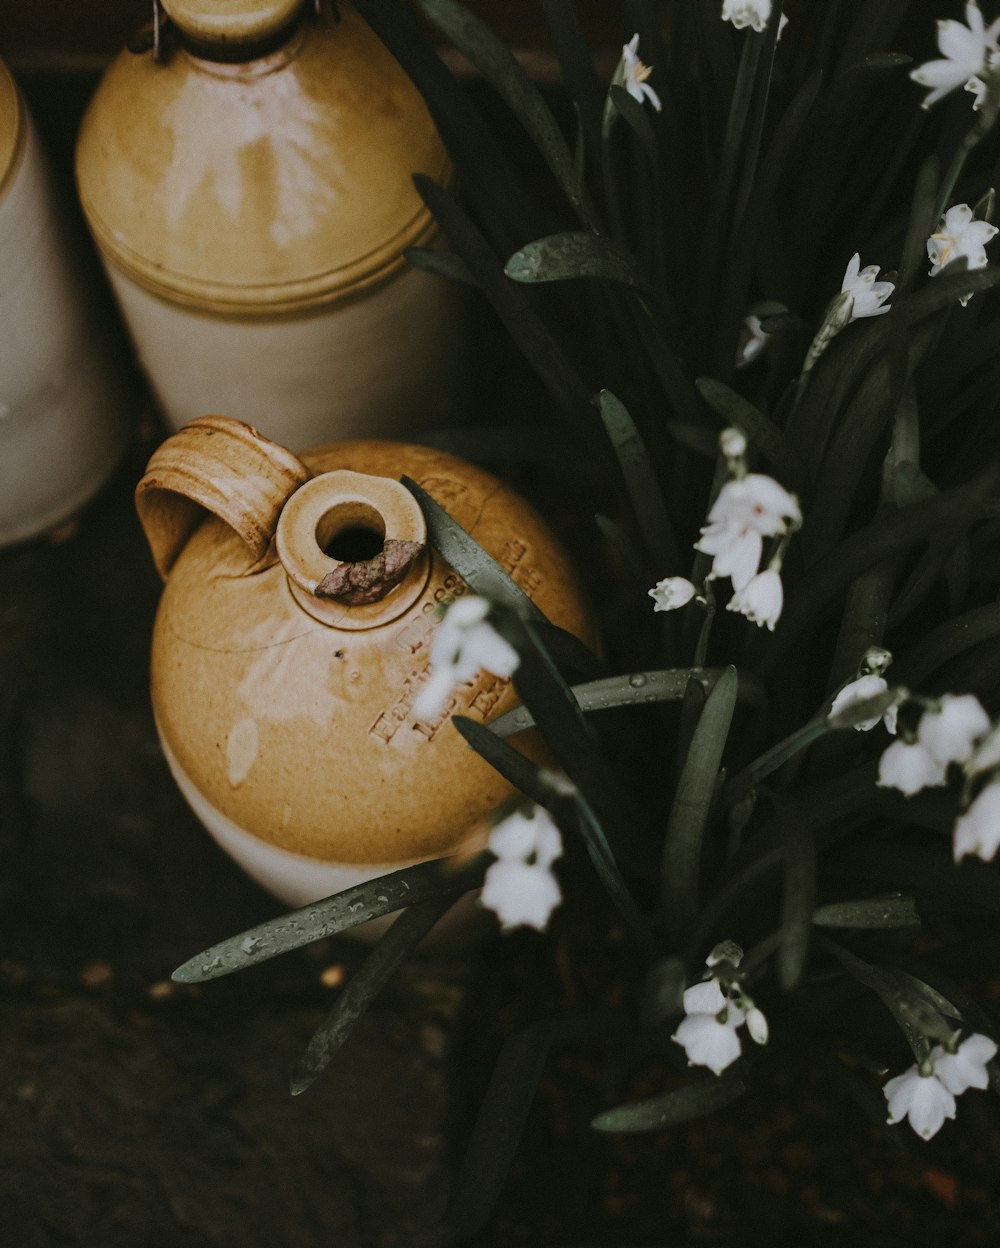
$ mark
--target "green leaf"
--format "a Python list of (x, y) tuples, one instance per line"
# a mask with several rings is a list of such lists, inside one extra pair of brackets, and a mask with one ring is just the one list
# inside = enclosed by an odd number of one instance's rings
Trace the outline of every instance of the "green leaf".
[[(626, 706), (643, 705), (683, 699), (689, 680), (694, 679), (711, 689), (728, 668), (680, 668), (654, 670), (607, 677), (572, 686), (572, 692), (581, 710), (585, 713)], [(488, 726), (490, 732), (506, 737), (531, 727), (535, 722), (527, 707), (521, 706), (491, 721)], [(763, 692), (753, 677), (741, 672), (738, 682), (737, 697), (759, 707), (763, 702)]]
[(453, 903), (453, 897), (439, 897), (418, 903), (405, 910), (381, 938), (341, 992), (335, 1005), (313, 1036), (295, 1067), (290, 1086), (291, 1095), (298, 1095), (307, 1089), (324, 1070), (365, 1012), (396, 970)]
[(462, 1239), (477, 1236), (482, 1231), (500, 1196), (553, 1042), (555, 1026), (546, 1020), (526, 1027), (508, 1038), (501, 1051), (479, 1110), (444, 1217), (447, 1227)]
[(914, 646), (897, 659), (894, 672), (913, 687), (919, 687), (935, 672), (953, 659), (983, 642), (1000, 637), (1000, 605), (992, 603), (971, 610), (940, 625), (928, 633)]
[(476, 278), (464, 260), (453, 252), (438, 248), (408, 247), (403, 253), (406, 260), (414, 267), (448, 279), (476, 286)]
[(576, 178), (573, 159), (557, 123), (537, 87), (503, 41), (481, 20), (453, 0), (418, 0), (419, 6), (428, 18), (471, 62), (484, 78), (492, 84), (524, 127), (567, 197), (584, 223), (592, 227), (597, 223), (583, 187)]
[(696, 380), (695, 385), (700, 395), (726, 425), (735, 425), (760, 449), (786, 487), (793, 490), (801, 490), (805, 479), (805, 469), (797, 453), (777, 425), (741, 396), (728, 386), (712, 378), (704, 377)]
[(597, 396), (597, 404), (607, 433), (619, 462), (628, 495), (654, 565), (666, 571), (680, 566), (680, 551), (664, 503), (662, 494), (642, 439), (627, 409), (611, 391), (605, 389)]
[(888, 897), (839, 902), (821, 906), (813, 912), (812, 921), (815, 926), (860, 929), (888, 929), (902, 927), (919, 927), (921, 922), (913, 897), (895, 895)]
[(612, 84), (609, 89), (609, 99), (613, 107), (639, 139), (651, 167), (658, 172), (659, 166), (659, 159), (656, 139), (650, 119), (645, 108), (620, 85)]
[(450, 721), (466, 742), (507, 781), (533, 801), (557, 814), (565, 803), (565, 794), (555, 787), (545, 771), (492, 732), (489, 727), (465, 716), (455, 715)]
[(690, 1120), (705, 1116), (730, 1104), (745, 1092), (746, 1086), (741, 1077), (733, 1073), (713, 1079), (700, 1081), (651, 1098), (623, 1104), (596, 1116), (591, 1122), (595, 1130), (611, 1133), (627, 1133), (665, 1129)]
[(429, 540), (434, 547), (476, 594), (480, 594), (494, 602), (506, 605), (520, 617), (526, 619), (545, 619), (543, 613), (502, 567), (417, 482), (404, 475), (399, 479), (420, 504), (427, 526)]
[(563, 349), (527, 298), (527, 293), (505, 277), (499, 256), (454, 197), (427, 177), (418, 174), (413, 177), (414, 184), (457, 254), (464, 260), (505, 327), (557, 404), (556, 412), (562, 419), (569, 433), (599, 461), (608, 459), (609, 449), (592, 421), (591, 394)]
[(697, 911), (700, 864), (703, 838), (715, 791), (721, 763), (736, 702), (738, 683), (736, 668), (730, 667), (718, 680), (707, 697), (688, 751), (668, 821), (662, 860), (661, 891), (666, 924), (676, 938), (689, 927)]
[(509, 258), (505, 266), (505, 274), (514, 281), (524, 283), (539, 283), (584, 278), (602, 278), (642, 289), (644, 285), (634, 258), (626, 251), (607, 239), (594, 234), (571, 232), (551, 235), (527, 244)]
[(809, 947), (816, 892), (816, 848), (812, 832), (798, 819), (798, 813), (793, 806), (779, 816), (784, 874), (780, 939), (776, 960), (779, 984), (786, 991), (797, 986), (804, 969)]
[(353, 886), (339, 893), (263, 923), (212, 946), (174, 971), (171, 978), (180, 983), (199, 983), (233, 973), (392, 912), (408, 905), (439, 897), (453, 898), (480, 885), (491, 856), (483, 853), (460, 864), (447, 857), (417, 864)]

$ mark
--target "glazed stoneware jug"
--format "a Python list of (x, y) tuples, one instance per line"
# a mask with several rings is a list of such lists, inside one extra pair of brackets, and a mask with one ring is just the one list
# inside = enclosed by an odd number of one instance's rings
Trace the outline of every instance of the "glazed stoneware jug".
[(104, 339), (94, 291), (73, 245), (34, 126), (12, 77), (0, 62), (0, 424), (0, 547), (39, 535), (70, 519), (91, 497), (111, 474), (127, 437), (127, 359), (115, 360), (113, 344)]
[[(485, 673), (459, 690), (434, 720), (417, 720), (410, 708), (429, 674), (428, 647), (442, 608), (466, 591), (466, 585), (427, 543), (422, 509), (398, 478), (411, 476), (509, 572), (552, 622), (592, 643), (592, 627), (571, 566), (536, 511), (496, 478), (450, 455), (429, 448), (375, 440), (338, 442), (295, 456), (238, 421), (209, 416), (191, 422), (156, 450), (137, 489), (137, 509), (165, 585), (152, 642), (152, 702), (163, 750), (180, 789), (210, 833), (257, 881), (291, 905), (302, 905), (404, 865), (469, 848), (483, 835), (484, 818), (512, 792), (448, 722), (459, 713), (484, 722), (518, 704), (510, 681)], [(394, 578), (357, 577), (396, 549), (407, 553)]]
[(208, 411), (238, 416), (291, 448), (305, 448), (333, 438), (395, 435), (426, 422), (445, 390), (456, 318), (453, 285), (409, 266), (403, 249), (433, 243), (437, 228), (411, 182), (415, 171), (447, 183), (451, 166), (421, 96), (375, 35), (345, 0), (319, 6), (299, 0), (161, 0), (169, 19), (157, 49), (136, 42), (110, 65), (83, 119), (77, 146), (77, 182), (81, 203), (147, 375), (172, 429)]

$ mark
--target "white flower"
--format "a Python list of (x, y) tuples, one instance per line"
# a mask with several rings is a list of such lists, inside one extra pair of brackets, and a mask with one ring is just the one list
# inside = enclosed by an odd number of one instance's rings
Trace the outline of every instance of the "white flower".
[(975, 695), (945, 695), (940, 700), (938, 707), (925, 711), (917, 727), (917, 741), (935, 759), (946, 766), (953, 762), (964, 762), (972, 756), (976, 742), (990, 730), (990, 720)]
[[(965, 257), (968, 270), (981, 269), (989, 263), (984, 247), (998, 232), (997, 228), (988, 222), (974, 218), (972, 208), (967, 204), (958, 204), (949, 208), (939, 224), (937, 230), (927, 241), (927, 253), (932, 263), (929, 273), (931, 277), (936, 276), (955, 260)], [(971, 295), (959, 299), (963, 306)]]
[(771, 0), (724, 0), (721, 16), (723, 20), (731, 21), (734, 26), (739, 29), (749, 26), (759, 33), (764, 31), (771, 14), (772, 5)]
[(986, 1089), (989, 1084), (988, 1062), (996, 1056), (997, 1044), (987, 1036), (977, 1033), (969, 1036), (959, 1045), (956, 1052), (950, 1053), (941, 1046), (936, 1046), (930, 1055), (935, 1075), (951, 1094), (958, 1096), (969, 1088)]
[(765, 1016), (759, 1008), (753, 1006), (746, 1013), (746, 1024), (747, 1030), (754, 1042), (759, 1045), (763, 1045), (767, 1043), (769, 1035), (769, 1027)]
[(914, 1064), (907, 1072), (888, 1081), (883, 1088), (888, 1104), (890, 1124), (897, 1124), (907, 1117), (915, 1131), (924, 1139), (930, 1139), (940, 1129), (946, 1118), (954, 1118), (956, 1110), (954, 1096), (934, 1074), (923, 1075)]
[(933, 758), (918, 742), (895, 741), (882, 755), (879, 764), (877, 786), (895, 788), (909, 796), (926, 787), (936, 787), (945, 783), (946, 765)]
[(739, 612), (759, 626), (765, 626), (772, 632), (783, 608), (783, 592), (781, 579), (779, 573), (771, 568), (756, 574), (743, 588), (737, 589), (727, 606), (727, 610)]
[(969, 0), (966, 6), (967, 27), (954, 20), (938, 21), (938, 47), (944, 58), (926, 63), (911, 71), (910, 78), (919, 84), (933, 89), (923, 102), (923, 107), (928, 108), (939, 99), (953, 90), (968, 83), (970, 79), (978, 77), (987, 66), (989, 52), (997, 51), (997, 37), (1000, 32), (1000, 19), (985, 27), (982, 13), (974, 0)]
[(430, 677), (414, 701), (412, 711), (417, 719), (433, 719), (442, 712), (454, 687), (471, 680), (483, 669), (500, 678), (510, 677), (520, 664), (516, 650), (485, 620), (491, 605), (486, 599), (468, 594), (451, 605), (435, 631), (430, 644)]
[[(974, 95), (973, 111), (980, 111), (986, 102), (988, 87), (987, 82), (981, 77), (973, 75), (964, 85), (964, 90)], [(985, 69), (992, 72), (1000, 66), (1000, 51), (990, 51), (986, 56)]]
[(721, 1022), (716, 1015), (707, 1013), (693, 1013), (684, 1018), (671, 1038), (683, 1047), (691, 1065), (705, 1066), (718, 1075), (738, 1058), (742, 1050), (741, 1042), (737, 1033), (737, 1025), (732, 1019), (737, 1012), (729, 1005), (726, 1020)]
[(528, 861), (547, 868), (562, 854), (562, 843), (559, 831), (544, 809), (535, 805), (527, 815), (521, 808), (494, 825), (489, 835), (488, 848), (498, 859)]
[(695, 596), (696, 588), (693, 583), (682, 577), (667, 577), (656, 584), (648, 593), (655, 601), (654, 612), (664, 612), (674, 610), (684, 606)]
[[(869, 673), (860, 677), (844, 686), (836, 696), (829, 712), (829, 718), (833, 718), (856, 704), (878, 696), (887, 692), (888, 684), (882, 676)], [(868, 731), (876, 726), (881, 718), (890, 733), (896, 734), (898, 707), (892, 706), (881, 715), (864, 720), (853, 726), (858, 731)]]
[(758, 358), (770, 341), (773, 335), (763, 331), (761, 319), (757, 315), (750, 314), (744, 318), (740, 339), (740, 345), (737, 352), (736, 367), (741, 368), (746, 367)]
[(965, 763), (965, 769), (968, 775), (977, 775), (1000, 765), (1000, 724), (996, 724), (978, 744), (973, 754)]
[(850, 296), (852, 301), (849, 321), (884, 314), (890, 310), (885, 302), (894, 291), (894, 283), (886, 281), (876, 281), (880, 266), (870, 265), (860, 270), (860, 254), (856, 252), (848, 264), (841, 287), (841, 294)]
[(652, 71), (638, 57), (639, 34), (635, 33), (629, 42), (622, 47), (621, 70), (624, 76), (624, 86), (629, 95), (641, 104), (647, 97), (657, 111), (662, 111), (661, 102), (657, 94), (647, 81)]
[(956, 821), (953, 833), (953, 851), (955, 860), (960, 861), (964, 856), (976, 855), (986, 861), (992, 860), (1000, 847), (1000, 783), (993, 783), (983, 789), (965, 812)]
[(490, 832), (488, 846), (498, 859), (487, 870), (480, 898), (481, 904), (495, 912), (505, 930), (518, 926), (529, 926), (544, 930), (552, 911), (562, 898), (559, 884), (551, 870), (552, 863), (562, 854), (562, 842), (558, 829), (544, 810), (534, 805), (529, 813), (518, 810), (497, 823)]
[(719, 436), (719, 443), (720, 451), (727, 460), (739, 461), (743, 459), (747, 452), (747, 440), (743, 431), (734, 426), (723, 429)]
[(731, 480), (722, 487), (708, 515), (708, 524), (701, 529), (701, 537), (694, 548), (714, 557), (710, 578), (729, 576), (736, 590), (744, 588), (757, 572), (762, 550), (762, 537), (786, 532), (790, 523), (801, 524), (801, 513), (797, 499), (771, 478), (763, 474), (750, 473), (738, 480)]
[(683, 994), (683, 1005), (686, 1014), (710, 1014), (714, 1016), (726, 1009), (728, 1003), (718, 980), (713, 977), (695, 984), (686, 989)]
[(561, 892), (557, 881), (549, 868), (517, 860), (499, 859), (487, 870), (480, 898), (481, 904), (495, 912), (504, 930), (519, 926), (529, 926), (543, 931), (552, 912), (561, 900)]

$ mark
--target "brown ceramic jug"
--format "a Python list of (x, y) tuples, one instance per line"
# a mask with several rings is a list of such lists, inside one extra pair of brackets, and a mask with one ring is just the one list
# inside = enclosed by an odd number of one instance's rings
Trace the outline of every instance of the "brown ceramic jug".
[[(492, 475), (438, 450), (382, 441), (351, 441), (324, 446), (296, 457), (241, 422), (209, 416), (190, 423), (156, 450), (137, 489), (137, 507), (158, 568), (166, 580), (152, 645), (152, 700), (164, 754), (185, 797), (214, 837), (258, 881), (288, 903), (299, 906), (401, 866), (469, 847), (483, 834), (483, 818), (512, 792), (448, 722), (457, 713), (485, 722), (518, 704), (511, 682), (485, 673), (456, 690), (446, 709), (431, 722), (414, 718), (411, 705), (428, 676), (428, 648), (441, 608), (466, 591), (466, 585), (427, 542), (423, 513), (399, 476), (411, 476), (509, 572), (552, 622), (592, 643), (592, 628), (571, 566), (542, 520), (526, 502)], [(337, 568), (366, 561), (397, 543), (414, 543), (403, 578), (378, 601), (354, 602), (318, 596), (317, 589)]]
[(304, 0), (161, 0), (169, 19), (157, 52), (147, 41), (122, 52), (107, 70), (82, 121), (75, 158), (81, 203), (145, 370), (172, 429), (208, 411), (241, 417), (295, 450), (337, 437), (394, 436), (425, 422), (443, 402), (456, 329), (454, 285), (407, 265), (403, 251), (433, 242), (437, 228), (411, 181), (415, 171), (447, 183), (451, 166), (423, 100), (395, 60), (346, 0), (317, 6)]

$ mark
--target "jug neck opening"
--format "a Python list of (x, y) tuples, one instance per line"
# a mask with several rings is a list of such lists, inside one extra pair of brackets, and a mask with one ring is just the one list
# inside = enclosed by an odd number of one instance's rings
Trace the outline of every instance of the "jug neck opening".
[(339, 469), (312, 479), (288, 500), (280, 518), (276, 536), (277, 550), (293, 597), (306, 612), (324, 623), (351, 630), (372, 628), (398, 618), (420, 597), (426, 584), (430, 566), (423, 515), (413, 496), (398, 481)]

